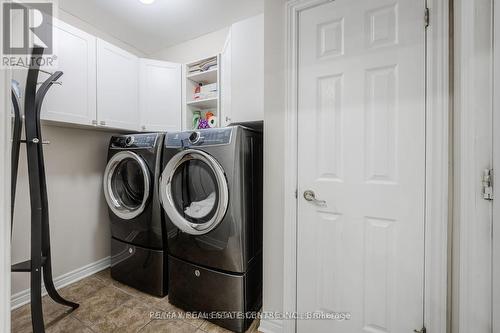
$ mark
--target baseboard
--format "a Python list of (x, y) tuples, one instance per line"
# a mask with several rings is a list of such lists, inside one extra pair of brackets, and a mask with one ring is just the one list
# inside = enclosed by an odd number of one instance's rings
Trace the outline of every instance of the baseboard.
[(283, 333), (283, 322), (279, 320), (277, 320), (261, 319), (260, 324), (258, 330), (263, 333)]
[[(94, 274), (107, 268), (110, 266), (110, 257), (107, 257), (87, 265), (67, 273), (55, 278), (54, 282), (56, 289), (64, 287), (68, 285), (76, 282), (84, 278)], [(11, 296), (11, 310), (15, 309), (30, 302), (30, 289), (26, 289)], [(42, 286), (42, 294), (46, 295), (47, 293), (43, 285)]]

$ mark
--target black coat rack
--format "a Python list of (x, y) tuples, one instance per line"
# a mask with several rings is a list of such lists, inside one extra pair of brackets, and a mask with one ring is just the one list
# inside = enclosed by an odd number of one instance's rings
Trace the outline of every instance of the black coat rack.
[(14, 216), (15, 198), (16, 191), (19, 157), (20, 145), (22, 129), (22, 118), (19, 99), (14, 87), (12, 87), (11, 95), (14, 114), (13, 133), (13, 143), (11, 152), (12, 156), (11, 171), (11, 232), (12, 235), (13, 220)]
[(42, 306), (42, 274), (45, 287), (49, 296), (56, 302), (74, 309), (78, 308), (79, 304), (68, 301), (61, 297), (55, 288), (52, 275), (50, 241), (49, 218), (47, 188), (44, 162), (42, 134), (40, 116), (44, 97), (56, 80), (62, 76), (63, 72), (56, 72), (43, 82), (37, 91), (39, 71), (44, 48), (35, 47), (32, 54), (33, 64), (29, 68), (26, 84), (24, 105), (25, 129), (26, 140), (21, 140), (22, 119), (18, 100), (14, 93), (12, 97), (15, 117), (14, 124), (12, 159), (12, 205), (14, 205), (16, 186), (20, 143), (25, 143), (27, 148), (27, 155), (31, 212), (31, 260), (16, 264), (11, 267), (11, 272), (28, 272), (31, 276), (30, 284), (31, 288), (31, 312), (33, 333), (45, 333)]

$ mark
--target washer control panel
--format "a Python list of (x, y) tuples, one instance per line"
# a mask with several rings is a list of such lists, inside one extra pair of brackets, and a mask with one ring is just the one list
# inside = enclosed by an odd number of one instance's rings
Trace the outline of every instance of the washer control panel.
[(231, 143), (233, 128), (223, 128), (219, 129), (202, 129), (190, 131), (182, 132), (178, 132), (168, 133), (165, 138), (165, 147), (174, 148), (196, 146), (203, 146), (226, 145)]
[(114, 136), (111, 140), (111, 148), (120, 149), (143, 149), (152, 148), (155, 146), (157, 138), (158, 138), (158, 134), (135, 134), (133, 135)]

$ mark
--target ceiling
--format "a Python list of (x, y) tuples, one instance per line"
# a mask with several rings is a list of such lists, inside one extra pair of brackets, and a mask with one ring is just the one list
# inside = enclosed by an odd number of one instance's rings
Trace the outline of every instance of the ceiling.
[(146, 54), (151, 54), (168, 47), (226, 27), (237, 21), (263, 12), (263, 0), (157, 0), (152, 4), (146, 5), (137, 0), (59, 0), (59, 8), (83, 20), (101, 30), (127, 43)]

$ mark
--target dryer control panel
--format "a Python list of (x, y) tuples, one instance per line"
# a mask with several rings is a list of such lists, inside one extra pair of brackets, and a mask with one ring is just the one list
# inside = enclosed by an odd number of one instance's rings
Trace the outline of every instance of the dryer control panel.
[(153, 148), (155, 145), (159, 134), (136, 134), (134, 135), (130, 135), (116, 136), (111, 139), (111, 148), (118, 149), (142, 149)]
[(186, 147), (195, 146), (208, 146), (223, 145), (230, 144), (233, 131), (233, 128), (223, 128), (219, 129), (201, 129), (192, 131), (168, 133), (165, 138), (165, 147), (174, 148)]

